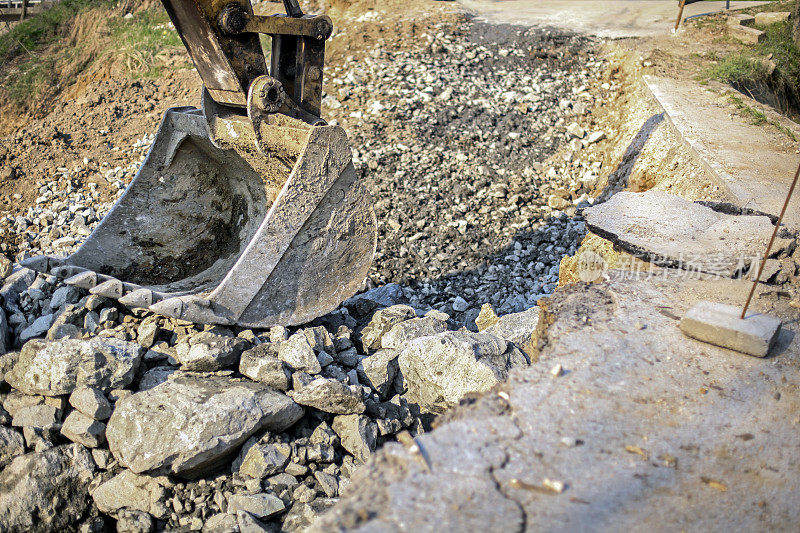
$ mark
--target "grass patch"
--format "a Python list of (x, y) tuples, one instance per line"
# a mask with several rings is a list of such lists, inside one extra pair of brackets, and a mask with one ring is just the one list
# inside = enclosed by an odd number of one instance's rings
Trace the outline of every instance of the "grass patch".
[(734, 105), (735, 105), (740, 115), (749, 120), (750, 124), (757, 125), (768, 124), (774, 127), (795, 142), (799, 139), (792, 131), (776, 121), (768, 118), (766, 114), (759, 110), (753, 108), (748, 105), (740, 98), (734, 95), (730, 95), (727, 100)]
[(146, 77), (156, 77), (160, 74), (161, 68), (157, 59), (158, 54), (166, 48), (182, 47), (182, 42), (177, 32), (172, 29), (168, 28), (169, 18), (165, 11), (146, 10), (131, 18), (115, 17), (109, 20), (110, 35), (116, 47), (116, 53), (123, 62), (128, 73)]
[(78, 14), (93, 7), (110, 6), (114, 4), (109, 0), (62, 0), (49, 9), (16, 25), (8, 32), (0, 36), (0, 57), (5, 62), (9, 61), (22, 54), (37, 52), (57, 41), (60, 34), (60, 29), (70, 20)]
[(758, 13), (767, 12), (792, 12), (794, 7), (795, 0), (777, 0), (779, 1), (774, 1), (761, 5), (743, 9), (737, 11), (742, 13), (754, 15)]
[(747, 105), (738, 97), (734, 95), (729, 96), (729, 101), (736, 106), (742, 116), (750, 119), (751, 124), (756, 125), (760, 125), (768, 122), (767, 116), (762, 112)]
[[(724, 57), (716, 58), (717, 63), (706, 69), (702, 76), (708, 79), (715, 79), (732, 85), (740, 89), (757, 93), (767, 90), (776, 95), (778, 99), (786, 103), (785, 110), (792, 114), (800, 114), (800, 50), (794, 42), (792, 36), (792, 22), (788, 21), (760, 27), (765, 33), (764, 41), (755, 45), (746, 46)], [(774, 63), (774, 70), (770, 62)]]
[(169, 26), (169, 19), (164, 9), (144, 9), (124, 17), (125, 9), (111, 0), (62, 0), (51, 8), (17, 25), (0, 38), (0, 106), (4, 113), (41, 115), (49, 111), (56, 96), (79, 81), (83, 75), (93, 68), (103, 70), (105, 76), (158, 77), (165, 65), (180, 68), (174, 61), (167, 61), (176, 48), (183, 48), (177, 32)]

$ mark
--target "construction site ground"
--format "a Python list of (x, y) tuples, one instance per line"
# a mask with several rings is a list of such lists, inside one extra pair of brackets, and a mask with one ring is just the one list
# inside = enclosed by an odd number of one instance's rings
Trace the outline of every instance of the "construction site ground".
[[(672, 36), (676, 2), (506, 2), (360, 1), (325, 4), (337, 27), (328, 55), (325, 117), (345, 127), (353, 146), (356, 166), (375, 197), (380, 230), (378, 253), (366, 287), (398, 282), (407, 288), (411, 305), (447, 312), (459, 325), (475, 331), (479, 308), (489, 302), (500, 315), (538, 306), (537, 358), (489, 392), (466, 397), (412, 444), (388, 443), (356, 471), (337, 503), (311, 526), (312, 531), (358, 531), (795, 530), (800, 514), (800, 196), (789, 206), (784, 242), (770, 282), (760, 284), (751, 309), (781, 318), (783, 332), (767, 358), (755, 358), (688, 339), (678, 329), (680, 316), (702, 299), (741, 306), (750, 281), (716, 276), (690, 268), (653, 266), (647, 249), (634, 248), (621, 236), (604, 238), (588, 229), (580, 212), (623, 192), (660, 191), (693, 202), (706, 201), (734, 216), (777, 213), (799, 161), (800, 127), (777, 111), (719, 82), (697, 81), (710, 55), (736, 49), (721, 27), (697, 19)], [(199, 81), (179, 48), (161, 58), (170, 65), (158, 78), (132, 79), (101, 70), (55, 97), (47, 113), (10, 117), (11, 107), (2, 108), (0, 127), (0, 248), (12, 261), (37, 252), (69, 251), (80, 243), (80, 233), (52, 229), (36, 206), (54, 209), (45, 190), (81, 193), (81, 207), (94, 209), (71, 227), (95, 225), (135, 172), (167, 107), (199, 104)], [(603, 258), (602, 275), (588, 284), (579, 259), (587, 251)], [(689, 5), (688, 15), (719, 9), (720, 1)], [(754, 125), (741, 106), (760, 110), (768, 120)], [(645, 242), (650, 235), (632, 220), (630, 226)], [(735, 7), (760, 6), (768, 2), (733, 2)], [(678, 247), (694, 238), (685, 234), (673, 240)], [(273, 12), (277, 4), (261, 3), (256, 8)]]
[[(798, 277), (779, 287), (761, 284), (752, 307), (783, 319), (783, 336), (765, 360), (688, 339), (678, 329), (679, 318), (701, 299), (742, 306), (752, 283), (711, 277), (678, 268), (645, 269), (620, 246), (590, 233), (579, 252), (596, 251), (611, 267), (602, 283), (581, 283), (576, 258), (562, 261), (561, 277), (565, 285), (540, 304), (539, 359), (529, 368), (514, 372), (508, 382), (479, 398), (470, 398), (439, 421), (434, 431), (418, 438), (418, 448), (389, 445), (353, 480), (353, 489), (333, 511), (316, 522), (314, 530), (411, 531), (459, 530), (463, 531), (696, 530), (792, 530), (800, 518), (797, 492), (800, 475), (800, 418), (797, 414), (800, 362)], [(695, 80), (703, 51), (731, 46), (708, 29), (692, 25), (672, 37), (665, 17), (638, 26), (611, 16), (592, 20), (588, 2), (498, 3), (464, 2), (485, 19), (552, 24), (551, 10), (559, 10), (557, 26), (570, 26), (570, 9), (580, 10), (578, 27), (584, 32), (616, 36), (651, 34), (650, 38), (607, 42), (604, 49), (622, 76), (621, 93), (597, 120), (611, 133), (604, 160), (612, 162), (602, 199), (620, 190), (660, 190), (691, 200), (717, 201), (778, 215), (798, 164), (798, 124), (727, 86), (713, 82), (702, 85)], [(742, 115), (731, 96), (766, 113), (771, 123), (755, 125)], [(787, 229), (796, 232), (800, 201), (797, 197), (788, 208)]]

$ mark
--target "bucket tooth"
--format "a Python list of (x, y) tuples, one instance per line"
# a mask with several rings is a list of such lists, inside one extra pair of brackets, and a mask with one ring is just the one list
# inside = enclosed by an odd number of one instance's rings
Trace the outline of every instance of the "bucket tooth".
[(64, 259), (47, 256), (36, 256), (24, 260), (20, 262), (21, 266), (38, 272), (47, 273), (54, 269), (64, 265)]
[(167, 298), (166, 294), (158, 292), (145, 288), (137, 288), (117, 300), (122, 304), (130, 308), (136, 308), (147, 309), (155, 303)]
[(81, 273), (87, 271), (87, 269), (80, 267), (72, 265), (64, 265), (53, 268), (50, 273), (55, 276), (62, 279), (66, 279)]
[(83, 289), (90, 290), (97, 286), (99, 282), (97, 273), (89, 270), (84, 271), (67, 278), (64, 282), (69, 285), (75, 286)]
[(118, 299), (124, 295), (124, 287), (122, 281), (112, 278), (101, 283), (90, 289), (90, 293), (114, 299)]
[(196, 323), (211, 324), (232, 325), (236, 322), (222, 313), (217, 305), (203, 296), (192, 295), (181, 296), (165, 299), (150, 306), (149, 309), (158, 314), (182, 320), (190, 321)]

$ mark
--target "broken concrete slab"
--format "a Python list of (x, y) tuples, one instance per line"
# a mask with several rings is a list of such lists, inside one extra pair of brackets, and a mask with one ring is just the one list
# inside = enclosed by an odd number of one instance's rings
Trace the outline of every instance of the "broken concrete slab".
[[(583, 210), (587, 225), (592, 232), (610, 241), (632, 255), (663, 267), (671, 267), (729, 277), (739, 275), (762, 257), (775, 227), (767, 216), (737, 216), (718, 212), (709, 207), (652, 189), (644, 193), (620, 192), (604, 203)], [(792, 239), (777, 238), (771, 251), (777, 253), (791, 245)]]
[(791, 18), (791, 12), (762, 12), (756, 14), (753, 18), (755, 24), (759, 25), (764, 26), (780, 22), (785, 22)]
[[(309, 531), (489, 531), (633, 529), (662, 530), (758, 530), (766, 524), (775, 529), (793, 529), (800, 517), (796, 486), (800, 471), (795, 452), (800, 445), (795, 384), (800, 382), (800, 338), (797, 324), (798, 312), (759, 288), (754, 309), (793, 319), (770, 360), (747, 357), (684, 337), (678, 327), (678, 317), (700, 299), (733, 303), (746, 296), (750, 284), (740, 280), (686, 279), (682, 272), (668, 271), (657, 279), (636, 280), (611, 270), (609, 282), (572, 285), (539, 302), (547, 328), (540, 338), (539, 362), (514, 372), (501, 387), (448, 413), (437, 428), (416, 438), (432, 464), (430, 472), (417, 451), (397, 444), (385, 445), (355, 476), (336, 507), (318, 519)], [(566, 373), (555, 380), (550, 372), (555, 364), (561, 364)], [(771, 468), (743, 469), (742, 465), (767, 465)]]
[[(780, 212), (797, 166), (797, 141), (777, 129), (754, 125), (734, 112), (735, 108), (720, 104), (719, 94), (690, 82), (650, 76), (644, 76), (645, 83), (657, 103), (665, 112), (674, 131), (690, 149), (697, 161), (735, 204), (775, 215)], [(800, 125), (767, 108), (758, 106), (770, 120), (774, 120), (796, 137), (800, 136)], [(800, 229), (800, 212), (795, 199), (787, 212), (783, 223), (794, 232)], [(747, 97), (736, 92), (737, 98), (747, 101)]]
[(758, 357), (765, 357), (777, 339), (781, 326), (781, 320), (765, 314), (749, 312), (744, 319), (740, 318), (743, 308), (714, 302), (702, 301), (693, 306), (680, 321), (680, 328), (687, 335), (696, 339)]
[(729, 31), (730, 35), (741, 42), (748, 44), (757, 44), (761, 42), (766, 38), (766, 33), (755, 28), (741, 25), (737, 25), (735, 26), (730, 26)]

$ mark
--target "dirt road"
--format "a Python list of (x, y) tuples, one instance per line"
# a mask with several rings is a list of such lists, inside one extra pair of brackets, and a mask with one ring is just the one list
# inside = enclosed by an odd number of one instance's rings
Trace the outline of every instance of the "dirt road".
[[(458, 0), (464, 5), (489, 21), (529, 25), (547, 25), (610, 38), (649, 36), (668, 33), (672, 28), (678, 14), (678, 3), (673, 0), (524, 0)], [(707, 13), (715, 13), (725, 9), (727, 3), (721, 0), (700, 2), (686, 6), (684, 17)], [(754, 1), (730, 1), (731, 9), (739, 9), (767, 3)]]

